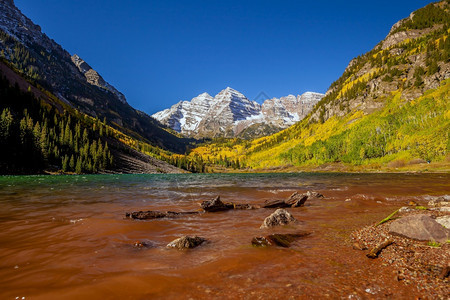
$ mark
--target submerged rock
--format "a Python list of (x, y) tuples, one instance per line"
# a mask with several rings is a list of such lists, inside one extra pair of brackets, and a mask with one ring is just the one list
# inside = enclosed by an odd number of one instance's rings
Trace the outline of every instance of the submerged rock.
[(248, 204), (234, 204), (234, 209), (237, 210), (250, 210), (254, 209), (259, 208), (259, 207)]
[(155, 247), (154, 243), (153, 243), (149, 241), (137, 241), (133, 243), (133, 247), (140, 249), (143, 248), (150, 248)]
[(303, 237), (307, 236), (311, 234), (310, 232), (303, 231), (293, 234), (274, 234), (266, 236), (260, 237), (256, 237), (252, 239), (252, 245), (255, 246), (259, 247), (276, 246), (285, 247), (285, 248), (289, 247), (292, 242), (302, 237)]
[(201, 207), (207, 212), (214, 212), (232, 210), (243, 210), (259, 208), (259, 207), (251, 205), (252, 204), (238, 204), (230, 202), (229, 203), (225, 203), (220, 200), (220, 196), (218, 196), (212, 200), (204, 201), (201, 203)]
[(206, 241), (206, 239), (201, 237), (196, 236), (192, 237), (188, 236), (184, 236), (182, 237), (177, 239), (171, 242), (166, 246), (169, 248), (175, 248), (180, 250), (187, 249), (191, 249), (196, 247), (200, 245)]
[(437, 241), (441, 243), (445, 243), (450, 237), (450, 229), (447, 229), (440, 224), (434, 219), (427, 215), (420, 214), (418, 215), (412, 215), (404, 217), (400, 219), (394, 220), (390, 225), (390, 233), (395, 234), (409, 238), (417, 240), (426, 241)]
[(234, 209), (234, 207), (233, 203), (224, 203), (220, 200), (220, 196), (217, 196), (217, 197), (211, 200), (203, 201), (201, 204), (202, 209), (203, 209), (208, 212), (226, 211), (227, 210)]
[(173, 218), (188, 215), (193, 215), (201, 213), (199, 212), (175, 212), (169, 211), (165, 212), (155, 211), (138, 211), (136, 212), (126, 213), (126, 218), (129, 218), (141, 220), (153, 219), (166, 218)]
[(277, 209), (276, 211), (266, 218), (260, 228), (262, 229), (264, 228), (268, 228), (282, 225), (286, 225), (294, 223), (298, 222), (297, 221), (287, 210), (283, 209)]

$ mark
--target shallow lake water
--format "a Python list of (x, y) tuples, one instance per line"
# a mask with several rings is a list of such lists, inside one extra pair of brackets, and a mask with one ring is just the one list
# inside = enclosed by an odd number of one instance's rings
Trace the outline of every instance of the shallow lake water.
[[(396, 281), (391, 269), (380, 260), (368, 260), (363, 252), (352, 249), (349, 235), (354, 230), (382, 219), (411, 200), (424, 204), (429, 200), (450, 194), (450, 174), (323, 174), (300, 173), (296, 174), (208, 174), (130, 175), (42, 176), (0, 176), (0, 299), (82, 299), (217, 298), (224, 299), (247, 298), (344, 298), (348, 299), (385, 298), (413, 298), (420, 294), (415, 288)], [(261, 209), (199, 214), (175, 219), (163, 219), (142, 221), (125, 219), (125, 212), (140, 210), (198, 211), (201, 202), (219, 195), (224, 202), (261, 204), (266, 200), (286, 198), (295, 191), (304, 192), (309, 190), (321, 192), (326, 198), (307, 202), (305, 207), (288, 209), (300, 222), (295, 226), (266, 230), (258, 229), (265, 218), (276, 209)], [(311, 231), (311, 235), (294, 242), (290, 248), (257, 248), (250, 246), (253, 237), (271, 233), (294, 232), (299, 230)], [(195, 249), (184, 251), (166, 249), (167, 243), (183, 235), (196, 235), (207, 238), (209, 242)], [(137, 240), (152, 244), (151, 248), (136, 248), (132, 246)]]

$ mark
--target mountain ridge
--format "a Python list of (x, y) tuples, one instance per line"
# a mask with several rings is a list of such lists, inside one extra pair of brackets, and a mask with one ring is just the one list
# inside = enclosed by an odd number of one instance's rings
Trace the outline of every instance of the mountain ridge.
[[(169, 108), (151, 115), (156, 119), (171, 128), (185, 135), (198, 138), (213, 137), (236, 137), (246, 130), (259, 124), (264, 125), (268, 124), (272, 126), (272, 131), (265, 132), (265, 135), (285, 128), (301, 120), (324, 95), (319, 93), (309, 92), (297, 96), (289, 95), (285, 97), (268, 99), (261, 104), (250, 100), (244, 95), (231, 87), (227, 87), (213, 97), (207, 93), (203, 93), (189, 101), (181, 101)], [(256, 137), (250, 133), (246, 138)]]
[(146, 114), (135, 109), (128, 104), (124, 95), (106, 81), (93, 69), (77, 55), (71, 55), (58, 44), (41, 31), (41, 27), (35, 24), (16, 7), (13, 1), (0, 1), (0, 56), (11, 62), (16, 69), (26, 76), (42, 86), (73, 107), (93, 117), (106, 118), (108, 123), (118, 129), (126, 130), (135, 137), (143, 139), (156, 146), (183, 154), (189, 141), (173, 134), (161, 124)]
[(247, 141), (236, 140), (207, 143), (192, 150), (191, 156), (207, 157), (218, 171), (224, 171), (233, 162), (240, 162), (233, 165), (245, 166), (246, 170), (317, 171), (368, 171), (425, 170), (442, 168), (446, 172), (450, 168), (450, 4), (447, 0), (430, 4), (412, 13), (406, 18), (393, 25), (387, 36), (370, 51), (351, 60), (341, 76), (331, 84), (326, 94), (303, 120), (284, 130), (269, 136)]

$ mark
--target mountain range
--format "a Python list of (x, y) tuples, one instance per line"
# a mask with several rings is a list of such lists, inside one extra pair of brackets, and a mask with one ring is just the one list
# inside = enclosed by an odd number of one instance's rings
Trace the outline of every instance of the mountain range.
[(124, 95), (106, 81), (82, 59), (77, 54), (71, 55), (52, 39), (42, 32), (40, 26), (35, 24), (16, 7), (13, 0), (1, 0), (0, 5), (0, 56), (8, 61), (29, 80), (34, 82), (53, 93), (64, 102), (86, 114), (101, 119), (105, 118), (110, 125), (118, 129), (126, 130), (136, 138), (142, 138), (154, 145), (175, 152), (184, 153), (188, 141), (180, 138), (145, 113), (135, 109), (128, 104)]
[[(182, 101), (152, 117), (131, 107), (123, 94), (105, 79), (78, 55), (69, 53), (42, 32), (41, 28), (21, 13), (12, 0), (0, 0), (0, 147), (0, 171), (8, 173), (36, 173), (45, 170), (80, 173), (143, 172), (149, 173), (174, 172), (219, 172), (234, 169), (257, 170), (336, 170), (362, 170), (433, 169), (446, 170), (450, 169), (450, 4), (448, 0), (432, 3), (412, 13), (392, 26), (387, 36), (370, 51), (351, 60), (341, 77), (331, 84), (325, 95), (308, 92), (302, 95), (268, 99), (262, 104), (250, 100), (241, 93), (231, 88), (226, 88), (213, 97), (205, 92), (189, 101)], [(219, 138), (212, 141), (194, 138)]]
[(272, 134), (288, 127), (303, 119), (321, 99), (324, 95), (319, 93), (307, 92), (301, 95), (290, 95), (285, 97), (268, 99), (261, 104), (250, 100), (240, 92), (228, 87), (213, 97), (206, 93), (201, 94), (189, 101), (181, 101), (170, 108), (153, 114), (152, 117), (183, 135), (196, 138), (238, 137), (253, 138), (260, 136)]

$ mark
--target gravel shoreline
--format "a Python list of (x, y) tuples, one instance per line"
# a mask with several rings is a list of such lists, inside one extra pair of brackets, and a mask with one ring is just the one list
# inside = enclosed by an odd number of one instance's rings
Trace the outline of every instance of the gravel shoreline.
[[(369, 252), (373, 248), (387, 240), (391, 240), (394, 242), (380, 252), (378, 259), (380, 264), (391, 267), (393, 273), (392, 278), (405, 284), (415, 286), (419, 291), (423, 297), (433, 299), (449, 299), (450, 291), (450, 279), (448, 275), (448, 268), (450, 268), (450, 243), (445, 243), (437, 247), (432, 247), (428, 241), (418, 241), (395, 235), (389, 233), (390, 221), (377, 226), (374, 224), (352, 232), (351, 237), (355, 250), (361, 250)], [(396, 217), (401, 217), (418, 214), (426, 214), (434, 218), (450, 214), (449, 212), (441, 211), (410, 209), (412, 210), (405, 209), (406, 212), (397, 213)]]

